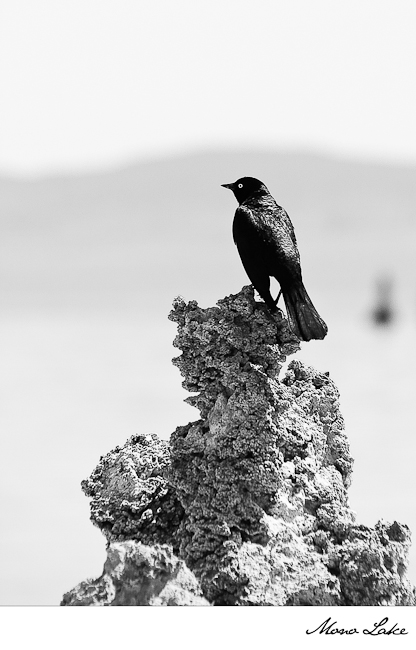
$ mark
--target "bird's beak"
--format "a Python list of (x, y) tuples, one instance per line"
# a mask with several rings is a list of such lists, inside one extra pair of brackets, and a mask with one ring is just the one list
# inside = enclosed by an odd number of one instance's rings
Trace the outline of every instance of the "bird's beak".
[(233, 190), (234, 183), (230, 183), (232, 184), (222, 184), (221, 186), (228, 189)]

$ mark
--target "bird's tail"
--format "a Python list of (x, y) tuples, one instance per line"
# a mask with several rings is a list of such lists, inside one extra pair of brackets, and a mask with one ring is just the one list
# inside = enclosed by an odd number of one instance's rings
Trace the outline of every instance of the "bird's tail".
[(327, 326), (316, 310), (301, 280), (292, 284), (288, 287), (282, 287), (282, 291), (286, 307), (289, 323), (292, 330), (300, 339), (307, 341), (314, 339), (323, 339), (326, 335), (328, 330)]

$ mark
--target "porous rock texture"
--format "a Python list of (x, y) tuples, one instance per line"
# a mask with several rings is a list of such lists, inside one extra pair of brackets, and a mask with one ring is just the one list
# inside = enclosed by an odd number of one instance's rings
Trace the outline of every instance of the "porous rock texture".
[(213, 308), (201, 309), (196, 302), (176, 298), (170, 317), (179, 326), (175, 344), (183, 353), (174, 361), (184, 378), (183, 386), (193, 394), (186, 400), (198, 408), (202, 419), (177, 428), (167, 444), (154, 434), (137, 435), (104, 456), (88, 480), (83, 482), (84, 493), (91, 498), (91, 518), (108, 539), (108, 558), (101, 578), (85, 581), (63, 596), (63, 605), (414, 605), (415, 596), (405, 574), (411, 533), (405, 525), (380, 521), (372, 528), (357, 524), (347, 501), (353, 463), (339, 408), (339, 392), (327, 373), (321, 373), (293, 359), (283, 380), (278, 377), (286, 356), (299, 350), (299, 342), (292, 334), (281, 311), (271, 315), (262, 303), (256, 303), (251, 285), (217, 303)]

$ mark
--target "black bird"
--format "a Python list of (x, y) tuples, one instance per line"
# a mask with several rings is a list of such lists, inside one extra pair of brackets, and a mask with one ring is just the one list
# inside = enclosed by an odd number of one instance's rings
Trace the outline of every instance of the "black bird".
[[(233, 237), (236, 244), (244, 267), (251, 282), (270, 310), (274, 312), (281, 293), (283, 294), (290, 326), (293, 332), (302, 340), (323, 339), (328, 331), (326, 324), (319, 315), (311, 301), (303, 284), (300, 263), (300, 258), (293, 226), (287, 212), (278, 205), (262, 182), (252, 177), (242, 177), (234, 183), (221, 185), (232, 190), (239, 204), (233, 222)], [(276, 278), (280, 285), (280, 291), (276, 300), (272, 298), (270, 291), (270, 277)]]

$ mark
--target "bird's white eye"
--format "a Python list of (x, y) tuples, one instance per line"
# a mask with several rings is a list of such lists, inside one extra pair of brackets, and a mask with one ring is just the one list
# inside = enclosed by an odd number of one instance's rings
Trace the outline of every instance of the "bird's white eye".
[(238, 186), (239, 189), (243, 188), (243, 184), (241, 183), (239, 183)]

